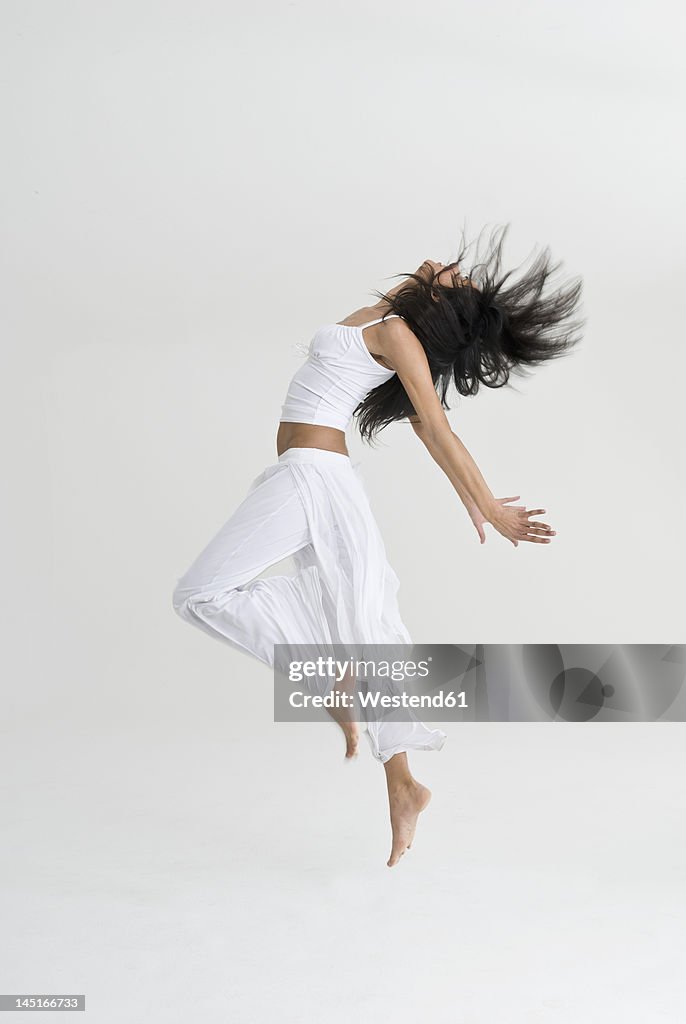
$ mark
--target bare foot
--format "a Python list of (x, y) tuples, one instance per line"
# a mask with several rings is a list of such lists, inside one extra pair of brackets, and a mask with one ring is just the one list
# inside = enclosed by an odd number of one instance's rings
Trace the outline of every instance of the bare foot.
[[(360, 727), (358, 722), (354, 720), (354, 703), (352, 707), (346, 706), (327, 708), (328, 713), (341, 728), (344, 734), (346, 742), (345, 760), (350, 760), (358, 756)], [(356, 678), (349, 672), (335, 685), (333, 693), (344, 695), (348, 702), (353, 702), (356, 689)]]
[(346, 745), (345, 759), (349, 760), (358, 756), (359, 737), (359, 724), (355, 721), (351, 721), (345, 711), (345, 710), (333, 708), (327, 708), (328, 713), (341, 728), (345, 737)]
[(410, 848), (415, 832), (419, 813), (425, 809), (431, 798), (431, 790), (411, 778), (398, 784), (389, 784), (388, 790), (392, 833), (392, 851), (386, 866), (393, 867), (403, 854)]
[(359, 743), (359, 726), (357, 722), (341, 722), (340, 724), (346, 740), (346, 750), (345, 759), (351, 759), (357, 756)]

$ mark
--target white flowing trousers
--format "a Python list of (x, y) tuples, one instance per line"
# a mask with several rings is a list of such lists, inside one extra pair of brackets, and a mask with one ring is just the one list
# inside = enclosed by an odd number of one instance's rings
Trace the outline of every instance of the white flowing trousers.
[[(357, 464), (346, 455), (317, 448), (290, 448), (253, 481), (243, 502), (177, 582), (173, 594), (173, 608), (185, 620), (217, 638), (273, 667), (275, 644), (412, 644), (410, 636), (400, 617), (397, 599), (399, 580), (387, 560), (384, 544)], [(430, 729), (411, 715), (407, 721), (368, 721), (367, 734), (374, 756), (383, 763), (400, 751), (440, 749), (447, 735), (439, 729)], [(256, 579), (268, 568), (292, 555), (297, 573)]]

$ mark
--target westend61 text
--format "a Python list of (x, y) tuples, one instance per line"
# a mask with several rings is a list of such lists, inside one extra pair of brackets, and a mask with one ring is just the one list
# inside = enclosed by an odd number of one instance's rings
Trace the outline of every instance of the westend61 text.
[(406, 693), (390, 695), (375, 693), (365, 693), (351, 694), (335, 691), (325, 696), (306, 694), (302, 692), (293, 692), (288, 696), (291, 707), (299, 709), (308, 707), (317, 708), (353, 708), (357, 702), (364, 708), (419, 708), (438, 707), (453, 708), (458, 707), (467, 708), (465, 691), (445, 693), (441, 691), (431, 695), (411, 695)]

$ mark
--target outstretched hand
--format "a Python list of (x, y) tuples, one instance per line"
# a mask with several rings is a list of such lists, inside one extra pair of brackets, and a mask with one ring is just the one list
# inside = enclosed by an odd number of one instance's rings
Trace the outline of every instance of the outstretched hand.
[(514, 506), (507, 504), (520, 498), (517, 496), (495, 499), (496, 507), (489, 517), (483, 516), (476, 506), (468, 506), (467, 510), (479, 536), (481, 545), (487, 540), (483, 525), (488, 522), (503, 536), (517, 546), (520, 540), (537, 543), (549, 543), (551, 538), (556, 533), (548, 524), (528, 521), (533, 516), (545, 513), (545, 509), (527, 510), (525, 505)]

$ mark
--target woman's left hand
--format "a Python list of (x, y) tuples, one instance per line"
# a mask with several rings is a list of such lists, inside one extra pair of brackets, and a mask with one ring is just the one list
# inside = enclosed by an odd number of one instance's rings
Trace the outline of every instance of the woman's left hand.
[[(476, 505), (469, 503), (466, 507), (471, 520), (475, 527), (479, 536), (481, 545), (486, 542), (486, 534), (483, 528), (485, 522), (488, 522), (481, 513)], [(515, 500), (518, 496), (496, 499), (494, 500), (503, 505)], [(521, 505), (510, 506), (515, 509), (524, 510), (527, 506)]]

